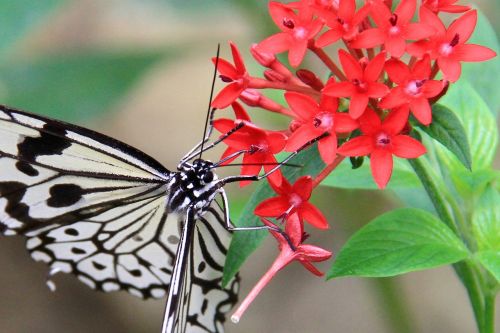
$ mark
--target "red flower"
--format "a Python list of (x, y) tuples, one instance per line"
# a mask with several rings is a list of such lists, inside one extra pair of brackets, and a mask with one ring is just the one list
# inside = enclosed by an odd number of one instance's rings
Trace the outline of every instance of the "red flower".
[[(233, 322), (237, 323), (247, 308), (256, 297), (278, 272), (293, 261), (298, 261), (307, 269), (314, 274), (321, 277), (323, 273), (313, 266), (312, 262), (319, 262), (327, 260), (333, 256), (331, 252), (316, 246), (302, 243), (306, 239), (302, 224), (297, 214), (292, 214), (288, 220), (285, 227), (285, 233), (288, 239), (282, 233), (272, 230), (270, 232), (278, 242), (280, 253), (270, 268), (249, 293), (235, 312), (231, 318)], [(276, 225), (265, 219), (261, 219), (263, 223), (273, 228), (277, 228)]]
[(375, 57), (363, 68), (359, 62), (352, 56), (344, 50), (339, 50), (339, 58), (343, 69), (349, 81), (341, 82), (330, 82), (323, 90), (324, 94), (336, 97), (351, 97), (349, 108), (349, 113), (352, 118), (357, 119), (362, 115), (368, 104), (369, 98), (379, 98), (383, 97), (389, 92), (389, 88), (382, 83), (376, 82), (383, 70), (385, 61), (385, 53), (381, 53)]
[(268, 52), (274, 54), (289, 50), (288, 57), (291, 66), (296, 67), (301, 63), (306, 53), (309, 41), (315, 37), (319, 32), (324, 24), (320, 20), (314, 19), (312, 11), (309, 6), (301, 6), (297, 14), (289, 6), (276, 2), (269, 2), (269, 10), (273, 20), (282, 31), (267, 38), (258, 44), (258, 49), (264, 52)]
[(470, 37), (475, 27), (477, 20), (477, 11), (473, 10), (466, 13), (452, 23), (447, 30), (441, 21), (436, 15), (423, 6), (420, 11), (421, 20), (435, 27), (437, 33), (427, 41), (421, 41), (408, 45), (408, 52), (412, 55), (418, 58), (422, 58), (425, 54), (429, 54), (431, 59), (436, 59), (439, 67), (447, 80), (453, 82), (457, 81), (461, 73), (461, 61), (473, 62), (484, 61), (492, 58), (497, 54), (492, 50), (483, 46), (472, 44), (465, 44)]
[(427, 125), (431, 124), (432, 118), (431, 107), (428, 99), (436, 96), (443, 90), (443, 82), (435, 80), (429, 80), (431, 73), (431, 66), (429, 57), (425, 56), (423, 59), (417, 62), (410, 68), (400, 60), (392, 59), (386, 62), (385, 68), (391, 80), (398, 85), (387, 96), (383, 98), (379, 104), (380, 108), (390, 109), (403, 105), (408, 105), (413, 114), (422, 124)]
[(348, 114), (337, 112), (338, 104), (337, 98), (323, 95), (319, 104), (312, 98), (306, 95), (294, 92), (286, 92), (285, 97), (292, 110), (296, 116), (294, 129), (287, 142), (285, 149), (287, 151), (295, 151), (311, 140), (315, 139), (325, 133), (329, 133), (329, 135), (318, 142), (318, 148), (323, 161), (327, 164), (332, 163), (336, 156), (337, 146), (337, 137), (336, 133), (347, 133), (352, 131), (358, 127), (357, 122), (352, 119)]
[[(231, 42), (230, 43), (234, 65), (223, 59), (219, 58), (218, 63), (218, 70), (220, 74), (220, 78), (225, 82), (230, 82), (226, 87), (221, 90), (212, 102), (212, 106), (219, 109), (225, 108), (237, 99), (240, 95), (249, 85), (250, 79), (240, 53), (235, 44)], [(215, 63), (217, 59), (213, 58), (212, 61)]]
[(355, 0), (343, 0), (339, 2), (339, 8), (337, 12), (332, 11), (332, 10), (318, 9), (317, 13), (321, 18), (325, 20), (327, 26), (332, 28), (318, 38), (315, 45), (318, 47), (323, 47), (331, 44), (342, 38), (347, 41), (349, 41), (357, 35), (359, 31), (359, 24), (363, 21), (370, 11), (370, 4), (364, 5), (356, 14), (356, 4)]
[(375, 0), (371, 6), (373, 19), (377, 25), (377, 28), (368, 29), (359, 34), (357, 38), (349, 45), (354, 48), (371, 48), (379, 45), (384, 44), (387, 52), (393, 57), (399, 58), (404, 54), (406, 47), (406, 40), (420, 40), (434, 35), (434, 28), (430, 25), (422, 23), (410, 23), (416, 8), (416, 0), (402, 0), (393, 14), (388, 7), (380, 0)]
[(327, 221), (323, 214), (315, 206), (308, 202), (310, 198), (313, 188), (312, 180), (310, 176), (303, 176), (296, 181), (292, 187), (286, 179), (282, 179), (281, 185), (275, 185), (273, 181), (270, 181), (271, 186), (278, 195), (277, 197), (268, 198), (259, 204), (255, 209), (254, 213), (259, 216), (265, 217), (286, 218), (295, 213), (297, 213), (301, 221), (305, 220), (315, 227), (322, 229), (327, 229), (328, 225)]
[(426, 151), (425, 147), (418, 141), (409, 136), (400, 134), (407, 122), (408, 116), (408, 108), (404, 107), (393, 111), (389, 114), (383, 122), (374, 111), (368, 108), (360, 119), (360, 128), (363, 135), (353, 138), (344, 144), (339, 148), (338, 153), (345, 156), (361, 156), (370, 155), (370, 164), (373, 177), (379, 188), (384, 188), (388, 182), (392, 174), (393, 162), (392, 154), (404, 158), (415, 158), (425, 153)]
[[(226, 133), (236, 127), (239, 123), (244, 123), (243, 127), (224, 140), (228, 147), (221, 156), (221, 160), (227, 158), (233, 154), (236, 155), (227, 160), (224, 164), (229, 163), (240, 155), (236, 153), (241, 151), (243, 155), (241, 175), (258, 175), (262, 167), (266, 172), (269, 171), (278, 163), (274, 155), (282, 151), (286, 142), (286, 137), (283, 133), (268, 131), (260, 128), (253, 124), (244, 110), (237, 102), (232, 104), (237, 120), (225, 119), (218, 119), (214, 121), (213, 125), (220, 133)], [(281, 172), (277, 170), (267, 177), (279, 186), (282, 179)], [(244, 186), (250, 183), (249, 181), (242, 181), (239, 186)]]
[(441, 12), (456, 13), (460, 13), (468, 11), (470, 8), (470, 6), (454, 5), (454, 3), (458, 1), (456, 0), (423, 0), (422, 5), (430, 10), (435, 13)]

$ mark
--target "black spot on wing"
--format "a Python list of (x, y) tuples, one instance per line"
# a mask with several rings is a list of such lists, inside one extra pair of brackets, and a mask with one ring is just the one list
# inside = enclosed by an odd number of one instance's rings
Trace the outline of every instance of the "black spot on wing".
[(72, 253), (77, 254), (86, 254), (86, 251), (80, 248), (76, 247), (72, 247), (71, 250)]
[(106, 267), (106, 266), (99, 263), (95, 261), (92, 261), (93, 266), (98, 270), (102, 270), (101, 271), (105, 269)]
[(28, 163), (24, 161), (17, 161), (16, 164), (16, 168), (21, 172), (31, 177), (38, 176), (39, 174), (38, 170), (36, 170), (33, 166)]
[(81, 199), (84, 192), (81, 187), (75, 184), (58, 184), (51, 187), (49, 191), (50, 197), (47, 201), (48, 206), (57, 208), (62, 207), (67, 207), (73, 205)]
[(23, 223), (30, 224), (35, 224), (38, 222), (36, 219), (32, 219), (29, 215), (29, 206), (21, 202), (22, 199), (26, 193), (27, 185), (20, 182), (11, 181), (9, 182), (0, 182), (0, 197), (5, 199), (7, 203), (4, 210), (6, 214), (15, 219)]
[(141, 277), (142, 274), (141, 270), (137, 269), (132, 269), (134, 270), (130, 270), (129, 273), (135, 277)]
[(73, 228), (68, 228), (64, 230), (64, 233), (71, 236), (78, 236), (79, 234), (78, 230)]
[(25, 137), (24, 140), (17, 145), (18, 149), (18, 154), (21, 160), (35, 161), (37, 157), (45, 155), (61, 155), (64, 150), (65, 149), (71, 146), (71, 142), (63, 136), (66, 134), (65, 129), (60, 126), (56, 126), (46, 123), (43, 127), (43, 129), (50, 132), (41, 131), (39, 137)]

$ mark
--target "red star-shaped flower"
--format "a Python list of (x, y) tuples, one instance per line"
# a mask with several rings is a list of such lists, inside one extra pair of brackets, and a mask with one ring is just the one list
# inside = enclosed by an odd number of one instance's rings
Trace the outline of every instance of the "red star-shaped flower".
[(407, 122), (408, 116), (408, 108), (404, 107), (393, 111), (382, 122), (377, 114), (372, 110), (368, 108), (360, 119), (360, 128), (363, 135), (353, 138), (344, 144), (339, 148), (338, 153), (345, 156), (370, 156), (370, 161), (371, 171), (375, 181), (380, 188), (385, 188), (392, 174), (393, 162), (392, 155), (404, 158), (414, 158), (418, 157), (426, 152), (425, 147), (418, 141), (407, 135), (400, 134)]
[[(240, 151), (243, 155), (241, 175), (258, 175), (262, 167), (266, 172), (271, 170), (278, 163), (274, 155), (282, 151), (286, 142), (286, 137), (283, 133), (264, 130), (251, 123), (248, 116), (239, 103), (232, 104), (236, 116), (236, 120), (228, 119), (218, 119), (214, 121), (213, 125), (220, 133), (226, 133), (233, 129), (240, 123), (244, 123), (243, 127), (224, 140), (228, 147), (221, 156), (221, 160), (227, 158), (233, 154), (237, 154), (232, 158), (229, 158), (224, 164), (229, 163), (240, 155), (236, 153)], [(281, 186), (282, 177), (280, 169), (268, 176), (269, 180)], [(249, 181), (242, 181), (239, 185), (244, 186), (250, 183)]]
[(370, 10), (370, 6), (368, 3), (362, 7), (356, 12), (356, 4), (355, 0), (343, 0), (339, 2), (339, 7), (338, 11), (327, 10), (321, 8), (317, 10), (317, 14), (325, 21), (327, 26), (331, 28), (319, 37), (315, 45), (318, 47), (323, 47), (331, 44), (342, 38), (347, 41), (351, 40), (359, 33), (359, 25), (367, 16)]
[(289, 137), (286, 145), (285, 150), (292, 152), (297, 150), (308, 142), (320, 136), (325, 133), (330, 133), (327, 137), (322, 138), (318, 143), (318, 148), (323, 161), (327, 164), (332, 163), (336, 156), (337, 146), (337, 137), (336, 133), (347, 133), (352, 131), (358, 127), (357, 122), (351, 118), (348, 114), (337, 112), (338, 106), (338, 100), (334, 97), (323, 95), (319, 104), (312, 98), (306, 95), (294, 92), (286, 92), (285, 97), (291, 109), (295, 115), (295, 129)]
[(423, 6), (420, 10), (421, 20), (435, 27), (437, 33), (427, 41), (421, 41), (408, 45), (408, 52), (412, 55), (418, 58), (422, 58), (425, 54), (429, 54), (431, 59), (436, 59), (439, 67), (447, 80), (453, 82), (457, 81), (461, 73), (461, 61), (474, 62), (484, 61), (492, 58), (497, 54), (492, 50), (483, 46), (472, 44), (465, 44), (470, 37), (475, 27), (477, 20), (477, 11), (473, 10), (466, 13), (456, 20), (446, 29), (439, 17)]
[[(278, 242), (280, 253), (270, 268), (259, 281), (245, 298), (231, 318), (233, 322), (237, 323), (240, 319), (245, 311), (256, 297), (278, 272), (293, 261), (298, 261), (307, 269), (314, 274), (321, 277), (324, 274), (316, 268), (312, 263), (328, 260), (332, 256), (331, 252), (316, 246), (302, 243), (307, 238), (304, 233), (302, 224), (297, 214), (293, 214), (289, 218), (286, 223), (284, 234), (274, 230), (270, 230), (271, 233)], [(274, 229), (278, 227), (266, 219), (261, 219), (264, 224)]]
[(270, 14), (275, 23), (283, 31), (271, 36), (259, 43), (257, 47), (262, 51), (274, 54), (283, 52), (288, 50), (288, 58), (291, 66), (296, 67), (301, 63), (306, 53), (309, 41), (313, 39), (319, 32), (323, 26), (322, 22), (314, 18), (312, 10), (309, 6), (299, 6), (298, 14), (290, 7), (277, 2), (269, 2), (269, 8)]
[(386, 62), (385, 67), (390, 79), (399, 86), (392, 89), (390, 93), (380, 101), (379, 107), (386, 109), (391, 109), (398, 106), (405, 105), (409, 105), (410, 110), (414, 115), (422, 124), (427, 125), (431, 124), (432, 118), (431, 107), (428, 99), (436, 96), (443, 90), (443, 82), (429, 79), (431, 72), (431, 65), (429, 57), (425, 56), (423, 59), (417, 62), (410, 68), (400, 60), (392, 59)]
[[(249, 85), (250, 79), (242, 58), (239, 51), (234, 43), (230, 42), (230, 44), (234, 65), (223, 59), (219, 58), (218, 63), (218, 70), (222, 81), (230, 83), (226, 87), (221, 90), (212, 102), (212, 106), (219, 109), (225, 108), (237, 99), (240, 95)], [(214, 63), (218, 60), (214, 58), (212, 60)]]
[(435, 32), (433, 27), (424, 23), (410, 23), (416, 8), (416, 0), (402, 0), (393, 14), (385, 3), (379, 0), (375, 0), (371, 7), (371, 16), (377, 25), (377, 28), (368, 29), (360, 33), (353, 42), (349, 45), (354, 48), (370, 48), (384, 44), (386, 51), (393, 57), (399, 58), (404, 54), (406, 47), (406, 40), (420, 40), (432, 36)]
[(268, 198), (260, 203), (255, 209), (254, 213), (259, 216), (266, 217), (286, 218), (295, 213), (299, 214), (300, 220), (305, 220), (315, 227), (322, 229), (327, 229), (328, 225), (327, 221), (323, 214), (313, 205), (309, 201), (313, 189), (312, 178), (309, 176), (302, 176), (292, 186), (286, 179), (282, 179), (281, 186), (276, 186), (273, 181), (270, 181), (271, 186), (278, 195), (277, 197)]
[(331, 81), (323, 90), (324, 94), (336, 97), (350, 97), (349, 113), (352, 118), (357, 119), (362, 115), (368, 104), (369, 98), (379, 98), (383, 97), (389, 92), (389, 88), (385, 85), (377, 81), (384, 68), (385, 60), (385, 52), (379, 54), (375, 57), (363, 68), (359, 62), (350, 54), (343, 50), (339, 50), (339, 58), (343, 69), (349, 81), (339, 82)]

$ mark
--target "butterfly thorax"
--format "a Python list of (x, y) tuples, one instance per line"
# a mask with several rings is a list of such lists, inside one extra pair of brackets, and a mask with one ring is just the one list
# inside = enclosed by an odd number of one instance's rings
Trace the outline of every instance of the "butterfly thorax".
[(172, 212), (180, 213), (184, 213), (188, 207), (193, 207), (200, 217), (210, 205), (219, 190), (217, 175), (213, 171), (213, 164), (208, 161), (197, 159), (191, 164), (183, 164), (175, 174), (169, 184), (170, 189), (167, 202), (167, 209)]

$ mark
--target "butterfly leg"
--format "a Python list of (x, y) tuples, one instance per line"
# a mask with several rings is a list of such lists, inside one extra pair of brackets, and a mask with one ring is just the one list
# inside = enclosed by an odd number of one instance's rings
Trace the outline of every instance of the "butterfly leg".
[(267, 230), (271, 230), (282, 234), (289, 244), (291, 248), (295, 250), (295, 247), (289, 238), (288, 234), (286, 234), (283, 230), (278, 227), (273, 227), (265, 225), (255, 226), (235, 227), (230, 218), (228, 200), (225, 191), (221, 191), (220, 193), (222, 200), (222, 205), (221, 210), (222, 208), (224, 215), (224, 219), (216, 212), (212, 210), (212, 213), (219, 222), (225, 225), (226, 229), (230, 231), (244, 231)]
[(300, 152), (306, 148), (310, 146), (316, 142), (329, 135), (328, 133), (325, 133), (313, 139), (306, 143), (297, 150), (293, 152), (282, 161), (270, 170), (265, 173), (261, 175), (247, 175), (231, 176), (223, 178), (219, 181), (218, 186), (221, 188), (226, 184), (234, 182), (245, 181), (257, 181), (261, 180), (265, 178), (274, 172), (279, 169)]

